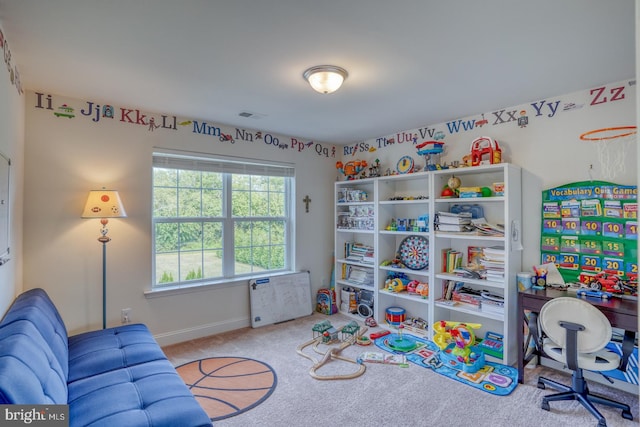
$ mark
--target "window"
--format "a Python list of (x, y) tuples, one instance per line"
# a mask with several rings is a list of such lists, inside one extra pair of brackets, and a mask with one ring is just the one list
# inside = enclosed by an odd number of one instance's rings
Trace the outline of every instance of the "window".
[(169, 287), (199, 285), (238, 277), (292, 270), (292, 185), (294, 169), (285, 165), (261, 163), (246, 159), (226, 159), (170, 153), (153, 153), (153, 289)]

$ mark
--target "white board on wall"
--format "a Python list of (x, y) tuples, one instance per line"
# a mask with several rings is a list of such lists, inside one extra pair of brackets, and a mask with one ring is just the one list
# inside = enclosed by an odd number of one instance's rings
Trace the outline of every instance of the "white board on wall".
[(249, 288), (251, 308), (251, 324), (254, 328), (290, 320), (312, 314), (312, 307), (310, 275), (309, 271), (249, 280)]

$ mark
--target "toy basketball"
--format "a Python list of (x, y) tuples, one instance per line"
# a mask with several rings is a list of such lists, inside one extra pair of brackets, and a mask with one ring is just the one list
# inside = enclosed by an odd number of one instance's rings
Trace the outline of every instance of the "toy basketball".
[(402, 308), (398, 307), (388, 307), (385, 312), (385, 318), (388, 323), (393, 326), (398, 326), (406, 320), (406, 310)]

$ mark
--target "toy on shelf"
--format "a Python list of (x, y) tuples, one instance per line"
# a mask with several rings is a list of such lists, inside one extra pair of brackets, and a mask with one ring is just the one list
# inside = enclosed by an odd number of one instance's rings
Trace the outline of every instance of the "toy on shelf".
[(413, 159), (409, 156), (404, 156), (399, 159), (399, 160), (396, 167), (396, 170), (398, 174), (402, 174), (413, 173), (414, 171), (414, 163)]
[(426, 268), (429, 264), (428, 258), (429, 242), (425, 237), (417, 235), (411, 235), (403, 239), (398, 248), (398, 256), (408, 269), (415, 270), (421, 270)]
[(471, 198), (490, 197), (494, 194), (490, 187), (471, 186), (473, 187), (459, 187), (458, 192), (458, 198)]
[(402, 272), (389, 271), (386, 278), (385, 283), (385, 289), (390, 292), (400, 292), (405, 291), (410, 280), (406, 274)]
[(388, 231), (405, 231), (424, 232), (428, 232), (429, 217), (427, 213), (418, 217), (419, 218), (391, 218), (390, 223), (384, 228)]
[(456, 198), (457, 196), (456, 192), (447, 185), (445, 185), (442, 190), (441, 193), (441, 198)]
[(447, 186), (457, 194), (458, 194), (458, 190), (461, 186), (461, 180), (458, 176), (453, 175), (448, 179), (447, 184)]
[(406, 264), (405, 266), (400, 259), (396, 257), (397, 258), (395, 258), (391, 260), (387, 260), (383, 261), (380, 265), (382, 267), (388, 267), (401, 269), (402, 268), (406, 268)]
[(444, 142), (438, 141), (426, 141), (417, 145), (417, 153), (425, 158), (425, 164), (424, 171), (433, 170), (437, 170), (442, 168), (440, 161), (440, 157), (444, 150)]
[(419, 295), (426, 298), (429, 294), (428, 283), (424, 283), (417, 280), (413, 280), (407, 284), (407, 291), (410, 295), (411, 294)]
[(369, 173), (368, 177), (379, 177), (380, 175), (380, 160), (376, 158), (373, 164), (369, 167), (368, 171)]
[(454, 198), (459, 197), (460, 190), (461, 186), (461, 180), (459, 177), (452, 175), (448, 180), (441, 192), (441, 198)]
[(487, 164), (497, 164), (502, 162), (501, 154), (501, 150), (496, 140), (486, 136), (482, 136), (472, 141), (469, 158), (466, 156), (465, 162), (469, 166), (475, 166)]
[(387, 291), (397, 293), (404, 291), (407, 289), (407, 285), (408, 281), (407, 279), (399, 278), (386, 279), (385, 284)]
[(345, 176), (345, 180), (352, 180), (356, 179), (358, 174), (364, 170), (369, 164), (364, 160), (354, 160), (348, 162), (344, 164), (340, 161), (336, 162), (336, 167), (340, 173), (341, 173)]

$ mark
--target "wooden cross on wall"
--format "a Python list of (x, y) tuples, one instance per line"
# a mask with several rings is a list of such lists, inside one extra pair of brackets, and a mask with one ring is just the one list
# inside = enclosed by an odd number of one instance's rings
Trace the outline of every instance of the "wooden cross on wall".
[(308, 214), (309, 210), (309, 205), (311, 201), (310, 197), (307, 194), (303, 200), (303, 201), (305, 204), (305, 210)]

